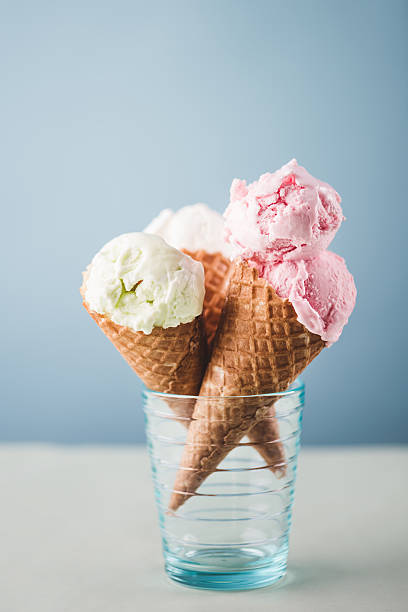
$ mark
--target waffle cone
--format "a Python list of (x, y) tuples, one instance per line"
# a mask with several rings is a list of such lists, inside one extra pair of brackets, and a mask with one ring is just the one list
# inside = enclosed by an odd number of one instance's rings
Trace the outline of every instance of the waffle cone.
[(267, 418), (273, 409), (274, 398), (268, 404), (263, 397), (233, 398), (227, 396), (253, 396), (284, 391), (319, 353), (325, 345), (319, 336), (310, 332), (297, 319), (296, 313), (290, 302), (279, 297), (266, 280), (259, 278), (257, 271), (240, 259), (234, 261), (227, 297), (215, 339), (211, 358), (206, 370), (200, 390), (200, 396), (195, 405), (182, 458), (169, 508), (174, 511), (190, 497), (226, 456), (254, 426), (260, 427), (255, 432), (256, 436), (261, 436), (264, 448), (269, 441), (266, 437), (265, 426), (275, 421)]
[[(127, 327), (119, 325), (108, 318), (90, 309), (89, 305), (84, 300), (83, 305), (100, 328), (118, 350), (122, 356), (149, 389), (160, 392), (181, 395), (197, 395), (199, 390), (206, 362), (206, 348), (201, 317), (197, 317), (192, 321), (175, 327), (163, 328), (155, 327), (149, 335), (139, 331), (134, 331)], [(171, 406), (178, 416), (184, 419), (190, 418), (194, 403), (193, 399), (191, 405), (184, 401), (179, 403), (172, 401)], [(85, 295), (82, 287), (81, 294)]]

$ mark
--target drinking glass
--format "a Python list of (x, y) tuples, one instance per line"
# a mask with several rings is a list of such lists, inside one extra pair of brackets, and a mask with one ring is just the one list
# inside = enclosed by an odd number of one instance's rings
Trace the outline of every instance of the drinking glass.
[[(210, 473), (195, 493), (191, 496), (174, 513), (168, 509), (197, 397), (179, 396), (145, 390), (143, 395), (146, 430), (166, 571), (172, 580), (191, 587), (221, 590), (239, 590), (263, 587), (279, 581), (286, 574), (289, 538), (301, 428), (305, 385), (297, 380), (286, 392), (243, 397), (209, 398), (205, 399), (217, 408), (217, 402), (222, 402), (221, 414), (230, 415), (239, 402), (256, 402), (267, 407), (267, 418), (273, 422), (275, 434), (259, 443), (244, 437), (237, 446), (233, 447), (214, 472)], [(265, 443), (271, 449), (278, 450), (281, 464), (267, 464), (260, 451)]]

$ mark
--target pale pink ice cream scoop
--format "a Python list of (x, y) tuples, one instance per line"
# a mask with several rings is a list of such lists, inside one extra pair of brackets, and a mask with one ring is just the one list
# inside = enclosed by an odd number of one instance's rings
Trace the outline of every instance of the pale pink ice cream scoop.
[(230, 191), (230, 203), (225, 212), (226, 239), (232, 246), (234, 255), (239, 255), (247, 259), (255, 256), (262, 256), (263, 260), (279, 261), (316, 256), (320, 250), (326, 249), (332, 240), (343, 219), (340, 196), (331, 186), (313, 177), (293, 159), (274, 173), (267, 173), (260, 176), (259, 180), (247, 185), (245, 180), (234, 179)]
[(250, 261), (251, 265), (257, 268), (260, 276), (266, 279), (281, 298), (289, 300), (295, 309), (299, 321), (310, 331), (317, 334), (329, 344), (337, 341), (354, 307), (356, 298), (356, 289), (353, 278), (346, 266), (344, 259), (330, 251), (323, 251), (316, 257), (311, 259), (286, 261), (278, 264)]

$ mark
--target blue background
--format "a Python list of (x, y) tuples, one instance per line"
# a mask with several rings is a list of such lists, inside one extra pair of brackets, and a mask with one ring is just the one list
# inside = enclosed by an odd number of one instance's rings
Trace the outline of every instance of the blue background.
[(144, 439), (138, 380), (82, 308), (78, 290), (82, 271), (103, 243), (122, 232), (139, 230), (164, 207), (176, 208), (202, 200), (222, 212), (228, 200), (228, 190), (233, 177), (253, 179), (295, 157), (316, 176), (331, 183), (341, 194), (346, 219), (331, 248), (345, 257), (358, 287), (358, 304), (338, 344), (323, 352), (305, 374), (308, 390), (304, 443), (407, 442), (408, 418), (405, 386), (407, 285), (405, 256), (407, 239), (406, 157), (407, 133), (407, 3), (402, 1), (281, 1), (55, 2), (1, 2), (0, 34), (1, 90), (0, 96), (2, 241), (3, 249), (2, 346), (0, 440), (45, 440), (61, 442), (129, 442)]

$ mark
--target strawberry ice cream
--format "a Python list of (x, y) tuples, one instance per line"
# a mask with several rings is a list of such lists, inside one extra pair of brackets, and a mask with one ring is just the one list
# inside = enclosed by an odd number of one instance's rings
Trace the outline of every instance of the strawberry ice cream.
[(249, 259), (254, 256), (267, 260), (277, 262), (285, 260), (316, 256), (322, 250), (327, 248), (339, 228), (343, 218), (339, 195), (331, 186), (313, 177), (294, 159), (275, 172), (262, 174), (259, 180), (247, 185), (245, 180), (234, 179), (230, 191), (230, 203), (225, 213), (226, 238), (233, 248), (233, 254)]
[(356, 289), (353, 278), (346, 266), (344, 259), (329, 251), (323, 251), (316, 257), (311, 259), (287, 261), (277, 264), (266, 264), (250, 262), (258, 271), (259, 275), (267, 280), (281, 298), (289, 300), (295, 309), (299, 321), (310, 331), (318, 335), (329, 344), (337, 341), (354, 307), (356, 298)]
[(235, 255), (241, 257), (258, 270), (259, 276), (267, 280), (281, 298), (288, 299), (295, 309), (298, 319), (309, 331), (318, 335), (328, 344), (337, 341), (355, 305), (356, 291), (354, 281), (342, 258), (326, 250), (343, 220), (340, 197), (331, 186), (313, 177), (294, 159), (275, 172), (263, 174), (258, 180), (248, 186), (244, 180), (235, 179), (231, 186), (231, 201), (224, 214), (227, 240), (232, 246)]

